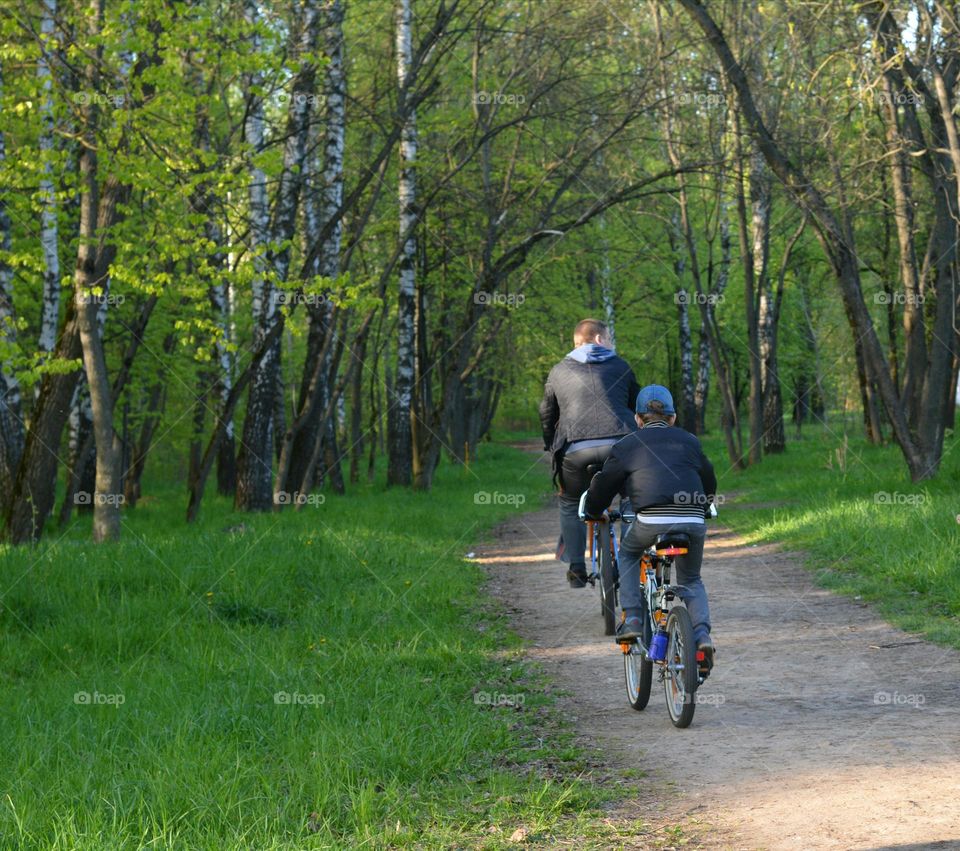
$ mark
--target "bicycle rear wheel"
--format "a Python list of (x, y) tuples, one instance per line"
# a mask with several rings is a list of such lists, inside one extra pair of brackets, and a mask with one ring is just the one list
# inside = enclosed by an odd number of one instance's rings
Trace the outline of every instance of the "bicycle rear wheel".
[(685, 607), (677, 606), (671, 610), (667, 620), (668, 643), (664, 675), (665, 694), (668, 710), (674, 726), (681, 728), (687, 727), (692, 721), (695, 709), (695, 694), (697, 683), (696, 649), (694, 643), (692, 622), (689, 614)]
[[(652, 680), (653, 663), (646, 658), (638, 641), (630, 646), (630, 651), (624, 654), (624, 661), (625, 679), (628, 701), (633, 709), (640, 711), (646, 707), (650, 696)], [(652, 629), (648, 613), (644, 618), (643, 639), (643, 645), (649, 649)]]
[(601, 610), (604, 620), (605, 635), (614, 635), (616, 628), (616, 596), (614, 567), (611, 550), (610, 531), (609, 523), (597, 523), (597, 536), (600, 559), (600, 570)]

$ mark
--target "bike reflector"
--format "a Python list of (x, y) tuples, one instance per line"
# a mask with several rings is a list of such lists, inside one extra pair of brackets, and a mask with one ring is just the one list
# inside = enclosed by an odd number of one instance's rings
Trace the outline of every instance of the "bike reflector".
[(671, 555), (669, 556), (685, 554), (689, 551), (684, 547), (678, 547), (672, 546), (665, 548), (656, 550), (658, 556), (662, 556)]

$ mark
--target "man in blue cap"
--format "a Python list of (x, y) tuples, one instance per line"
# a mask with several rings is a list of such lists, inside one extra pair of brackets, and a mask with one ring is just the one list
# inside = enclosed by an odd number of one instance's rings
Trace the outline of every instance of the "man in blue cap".
[(614, 445), (602, 468), (591, 480), (584, 506), (585, 518), (600, 519), (615, 494), (625, 488), (637, 516), (622, 538), (620, 549), (620, 598), (625, 618), (617, 630), (616, 642), (633, 641), (642, 636), (642, 619), (645, 615), (639, 580), (639, 562), (644, 549), (652, 545), (659, 534), (669, 532), (686, 533), (690, 540), (688, 552), (676, 558), (677, 581), (688, 589), (684, 601), (692, 619), (697, 650), (703, 651), (706, 670), (712, 667), (714, 650), (710, 635), (711, 626), (706, 591), (701, 579), (701, 567), (705, 535), (705, 517), (716, 492), (716, 475), (696, 436), (674, 426), (676, 415), (672, 396), (667, 388), (660, 385), (649, 385), (640, 390), (636, 403), (636, 420), (640, 430), (626, 436)]

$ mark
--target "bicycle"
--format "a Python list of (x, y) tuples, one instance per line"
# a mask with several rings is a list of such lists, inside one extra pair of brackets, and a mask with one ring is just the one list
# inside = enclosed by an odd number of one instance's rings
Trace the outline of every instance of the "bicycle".
[[(640, 711), (646, 707), (650, 697), (654, 667), (658, 673), (658, 681), (663, 683), (668, 711), (672, 722), (678, 728), (689, 727), (696, 707), (695, 697), (697, 690), (709, 674), (702, 651), (698, 651), (694, 641), (692, 620), (685, 606), (676, 603), (686, 589), (681, 585), (670, 584), (670, 575), (675, 556), (688, 552), (689, 536), (683, 533), (665, 533), (658, 536), (653, 545), (644, 551), (640, 564), (640, 580), (645, 609), (642, 638), (634, 642), (624, 642), (620, 644), (624, 660), (625, 679), (628, 701), (633, 709)], [(717, 517), (716, 508), (711, 503), (709, 517)]]
[[(621, 520), (625, 523), (630, 523), (635, 515), (628, 511), (622, 512), (608, 509), (603, 520), (585, 520), (587, 527), (587, 545), (591, 555), (590, 567), (586, 579), (593, 588), (599, 581), (601, 614), (604, 620), (604, 635), (614, 635), (616, 630), (619, 581), (618, 563), (619, 549), (614, 522)], [(588, 465), (587, 472), (591, 475), (600, 469), (600, 465)], [(581, 495), (580, 514), (583, 515), (583, 503), (586, 493)], [(623, 499), (620, 507), (624, 506)]]

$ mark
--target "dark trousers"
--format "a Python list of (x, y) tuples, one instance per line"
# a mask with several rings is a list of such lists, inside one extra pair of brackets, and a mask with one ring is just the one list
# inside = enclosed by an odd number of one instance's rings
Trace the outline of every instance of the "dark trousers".
[(563, 455), (559, 479), (561, 488), (560, 505), (561, 534), (564, 543), (561, 561), (570, 564), (584, 564), (584, 553), (586, 545), (586, 525), (578, 518), (578, 508), (581, 495), (589, 487), (591, 476), (587, 472), (587, 467), (593, 464), (602, 465), (610, 453), (613, 444), (583, 449)]

